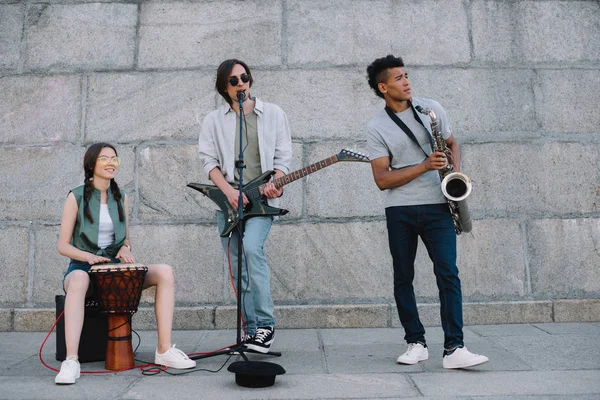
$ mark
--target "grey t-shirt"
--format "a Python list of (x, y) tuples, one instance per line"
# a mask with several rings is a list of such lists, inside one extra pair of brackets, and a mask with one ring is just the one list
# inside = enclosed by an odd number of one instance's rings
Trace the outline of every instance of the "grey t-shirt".
[[(389, 116), (384, 109), (372, 117), (367, 126), (366, 134), (367, 138), (368, 152), (372, 160), (382, 157), (390, 157), (390, 169), (401, 169), (416, 165), (424, 161), (426, 157), (423, 152)], [(447, 202), (441, 191), (439, 171), (434, 170), (421, 175), (410, 182), (400, 187), (385, 190), (385, 207), (431, 204), (438, 204)], [(412, 109), (410, 108), (405, 111), (396, 114), (411, 130), (421, 147), (428, 155), (432, 153), (430, 142), (431, 133), (430, 129), (431, 120), (428, 115), (417, 113), (424, 125), (415, 120)], [(440, 131), (445, 140), (452, 135), (450, 124), (445, 111), (439, 103), (431, 99), (413, 98), (412, 102), (413, 106), (421, 106), (433, 110), (437, 117)]]

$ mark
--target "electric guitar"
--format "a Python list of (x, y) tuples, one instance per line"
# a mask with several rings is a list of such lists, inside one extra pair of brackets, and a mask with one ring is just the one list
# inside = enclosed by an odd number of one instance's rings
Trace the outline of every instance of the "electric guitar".
[[(274, 173), (274, 171), (267, 171), (244, 185), (243, 192), (248, 199), (248, 204), (244, 207), (243, 220), (256, 216), (279, 215), (284, 215), (288, 213), (288, 210), (273, 207), (268, 205), (263, 194), (264, 187)], [(273, 183), (278, 190), (285, 185), (326, 167), (341, 161), (349, 161), (370, 162), (369, 157), (361, 153), (344, 149), (337, 154), (298, 170), (273, 180)], [(227, 237), (239, 222), (238, 212), (229, 203), (226, 196), (217, 186), (194, 183), (189, 183), (187, 186), (199, 191), (203, 194), (211, 199), (227, 216), (226, 223), (224, 228), (220, 235), (222, 237)]]

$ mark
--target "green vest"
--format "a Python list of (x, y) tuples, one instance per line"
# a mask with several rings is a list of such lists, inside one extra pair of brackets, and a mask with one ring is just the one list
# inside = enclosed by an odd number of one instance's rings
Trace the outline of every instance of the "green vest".
[[(114, 258), (123, 244), (126, 237), (126, 222), (119, 221), (118, 204), (109, 189), (108, 192), (108, 210), (114, 226), (115, 242), (104, 249), (100, 249), (98, 245), (100, 210), (100, 197), (101, 193), (98, 189), (93, 189), (91, 197), (89, 200), (89, 209), (94, 221), (92, 224), (84, 215), (84, 187), (83, 185), (71, 190), (78, 205), (78, 213), (71, 241), (72, 246), (84, 251), (101, 256)], [(124, 199), (125, 194), (122, 192), (121, 204), (125, 213)]]

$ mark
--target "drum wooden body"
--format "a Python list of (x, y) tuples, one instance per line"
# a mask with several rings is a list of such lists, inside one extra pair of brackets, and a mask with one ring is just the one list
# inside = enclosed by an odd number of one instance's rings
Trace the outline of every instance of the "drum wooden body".
[(95, 295), (97, 299), (102, 313), (108, 314), (108, 336), (105, 368), (109, 370), (116, 370), (134, 367), (134, 358), (131, 337), (131, 318), (133, 313), (137, 312), (147, 268), (138, 264), (104, 264), (99, 266), (93, 266), (89, 272)]

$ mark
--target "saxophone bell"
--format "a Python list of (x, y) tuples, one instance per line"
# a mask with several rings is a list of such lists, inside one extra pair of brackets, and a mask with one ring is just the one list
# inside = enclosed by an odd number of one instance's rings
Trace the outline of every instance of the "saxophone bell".
[[(464, 174), (454, 171), (451, 163), (447, 167), (439, 171), (441, 182), (441, 189), (443, 194), (447, 199), (451, 215), (453, 220), (456, 233), (459, 234), (463, 232), (467, 233), (472, 230), (472, 223), (466, 199), (470, 195), (472, 188), (470, 179)], [(433, 137), (433, 150), (444, 153), (449, 163), (451, 159), (452, 154), (445, 141), (440, 131), (436, 114), (431, 109), (424, 109), (417, 105), (415, 107), (417, 111), (430, 117), (431, 121), (431, 133)]]
[(462, 173), (458, 172), (452, 172), (444, 177), (441, 183), (441, 187), (443, 194), (451, 204), (450, 208), (454, 218), (456, 221), (455, 229), (457, 229), (457, 233), (469, 233), (472, 229), (472, 222), (466, 198), (470, 195), (472, 189), (472, 185), (469, 177)]
[(441, 183), (441, 188), (444, 195), (448, 200), (454, 201), (458, 202), (466, 199), (470, 194), (472, 189), (472, 185), (469, 177), (462, 173), (458, 172), (452, 172), (444, 177)]

